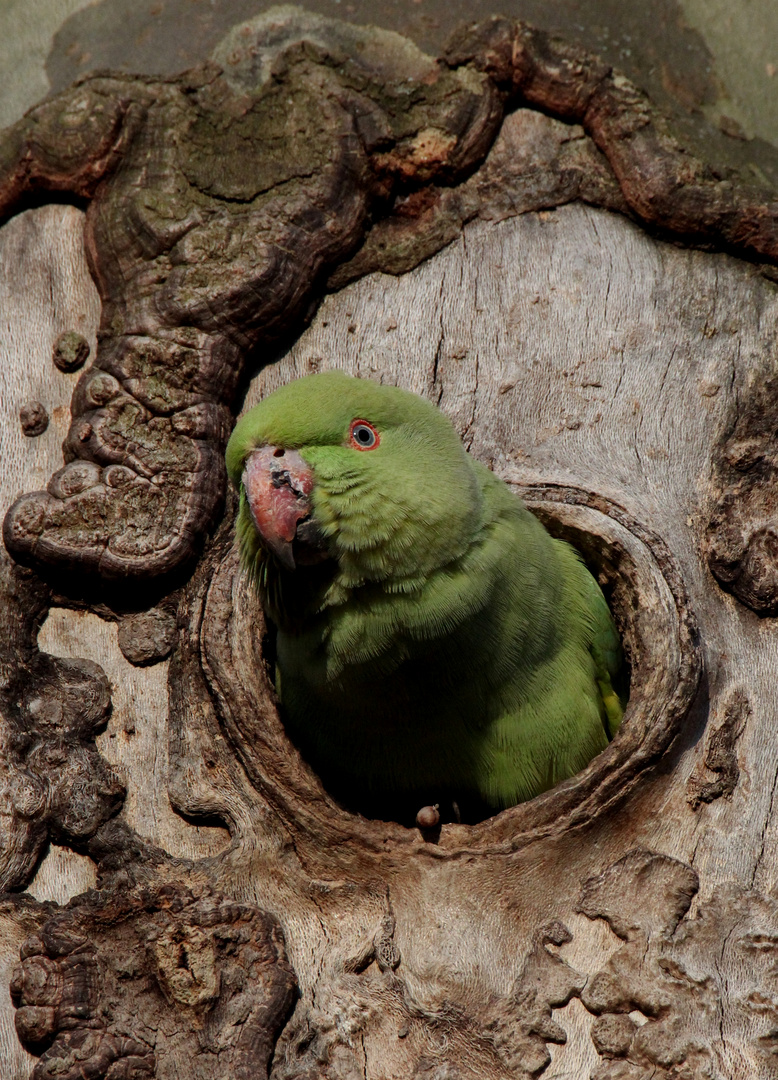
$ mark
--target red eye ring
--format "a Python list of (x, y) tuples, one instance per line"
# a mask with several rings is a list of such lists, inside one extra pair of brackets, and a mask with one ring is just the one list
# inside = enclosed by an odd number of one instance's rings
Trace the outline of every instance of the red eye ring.
[(376, 449), (380, 443), (380, 437), (378, 432), (374, 426), (367, 421), (362, 419), (355, 419), (350, 423), (349, 434), (349, 445), (353, 448), (362, 451)]

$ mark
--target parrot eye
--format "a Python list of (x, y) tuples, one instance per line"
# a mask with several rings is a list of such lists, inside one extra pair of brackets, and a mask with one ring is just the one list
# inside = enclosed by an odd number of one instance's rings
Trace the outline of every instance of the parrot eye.
[(349, 442), (352, 447), (359, 450), (368, 450), (376, 448), (379, 444), (380, 440), (378, 432), (369, 422), (360, 419), (356, 419), (351, 422), (349, 433)]

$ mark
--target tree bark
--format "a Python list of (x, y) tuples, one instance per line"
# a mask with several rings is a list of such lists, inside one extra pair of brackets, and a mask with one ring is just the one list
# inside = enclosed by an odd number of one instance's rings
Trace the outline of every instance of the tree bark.
[[(9, 554), (3, 553), (3, 826), (2, 977), (0, 1055), (7, 1077), (237, 1077), (452, 1080), (541, 1076), (623, 1080), (771, 1077), (778, 1066), (775, 758), (771, 724), (778, 702), (774, 420), (777, 225), (774, 203), (720, 180), (683, 154), (634, 88), (593, 59), (500, 20), (455, 39), (438, 74), (446, 90), (400, 115), (374, 88), (398, 77), (371, 64), (371, 124), (392, 117), (381, 137), (347, 131), (333, 104), (293, 214), (280, 173), (234, 233), (267, 226), (278, 251), (274, 292), (245, 298), (266, 281), (242, 249), (200, 281), (166, 278), (180, 234), (153, 221), (154, 257), (116, 239), (144, 185), (99, 187), (93, 150), (75, 185), (91, 206), (41, 205), (21, 211), (0, 229), (5, 470), (1, 482)], [(145, 479), (143, 461), (216, 461), (250, 350), (266, 361), (245, 391), (243, 410), (289, 379), (332, 367), (405, 387), (434, 400), (454, 422), (469, 451), (509, 482), (551, 531), (575, 542), (603, 584), (620, 628), (630, 669), (630, 700), (621, 733), (583, 772), (541, 796), (480, 823), (421, 830), (348, 812), (333, 800), (287, 738), (268, 677), (267, 641), (257, 598), (240, 572), (233, 535), (234, 498), (211, 476), (198, 504), (182, 470), (169, 482), (168, 547), (155, 547), (153, 503), (122, 494)], [(123, 161), (161, 160), (160, 186), (173, 201), (165, 132), (177, 131), (175, 88), (105, 80), (92, 92), (122, 104)], [(279, 51), (299, 89), (333, 78), (325, 47), (364, 57), (349, 30), (315, 21)], [(119, 394), (143, 405), (165, 438), (111, 460)], [(211, 69), (181, 82), (183, 95), (207, 94), (210, 112), (234, 102)], [(394, 64), (422, 88), (434, 82), (428, 61), (394, 43)], [(202, 197), (231, 199), (212, 163), (188, 174)], [(116, 352), (142, 333), (159, 349), (142, 371)], [(115, 380), (106, 404), (85, 399), (98, 378)], [(320, 149), (335, 130), (349, 167)], [(353, 80), (327, 92), (340, 106), (356, 92)], [(36, 534), (29, 507), (44, 506), (50, 524)], [(302, 238), (305, 198), (321, 212)], [(119, 135), (98, 139), (101, 170)], [(100, 469), (98, 511), (87, 499)], [(80, 376), (84, 339), (94, 364)], [(190, 245), (187, 275), (202, 268)], [(60, 520), (57, 500), (78, 512)]]

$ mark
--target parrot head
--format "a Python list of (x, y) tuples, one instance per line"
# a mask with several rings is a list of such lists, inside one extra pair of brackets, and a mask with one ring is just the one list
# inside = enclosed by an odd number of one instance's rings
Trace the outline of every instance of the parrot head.
[(431, 572), (457, 558), (468, 546), (480, 523), (482, 496), (471, 462), (452, 424), (436, 407), (411, 392), (334, 371), (305, 377), (279, 388), (241, 418), (230, 439), (226, 453), (227, 468), (241, 495), (237, 529), (243, 564), (256, 580), (274, 622), (284, 621), (273, 599), (280, 583), (309, 572), (328, 583), (326, 604), (342, 601), (353, 590), (370, 583), (382, 583), (382, 588), (410, 591)]

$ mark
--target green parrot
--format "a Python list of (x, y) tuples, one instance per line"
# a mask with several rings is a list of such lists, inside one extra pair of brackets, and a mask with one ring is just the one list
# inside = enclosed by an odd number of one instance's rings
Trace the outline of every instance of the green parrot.
[(467, 453), (449, 420), (434, 405), (405, 390), (333, 371), (301, 378), (273, 392), (239, 421), (226, 448), (227, 469), (240, 494), (237, 534), (243, 566), (256, 583), (267, 617), (276, 628), (276, 685), (289, 735), (330, 791), (349, 806), (378, 817), (394, 817), (430, 802), (457, 802), (477, 818), (531, 798), (581, 769), (606, 746), (620, 724), (623, 704), (616, 690), (621, 666), (620, 639), (599, 586), (571, 545), (551, 537), (508, 486)]

